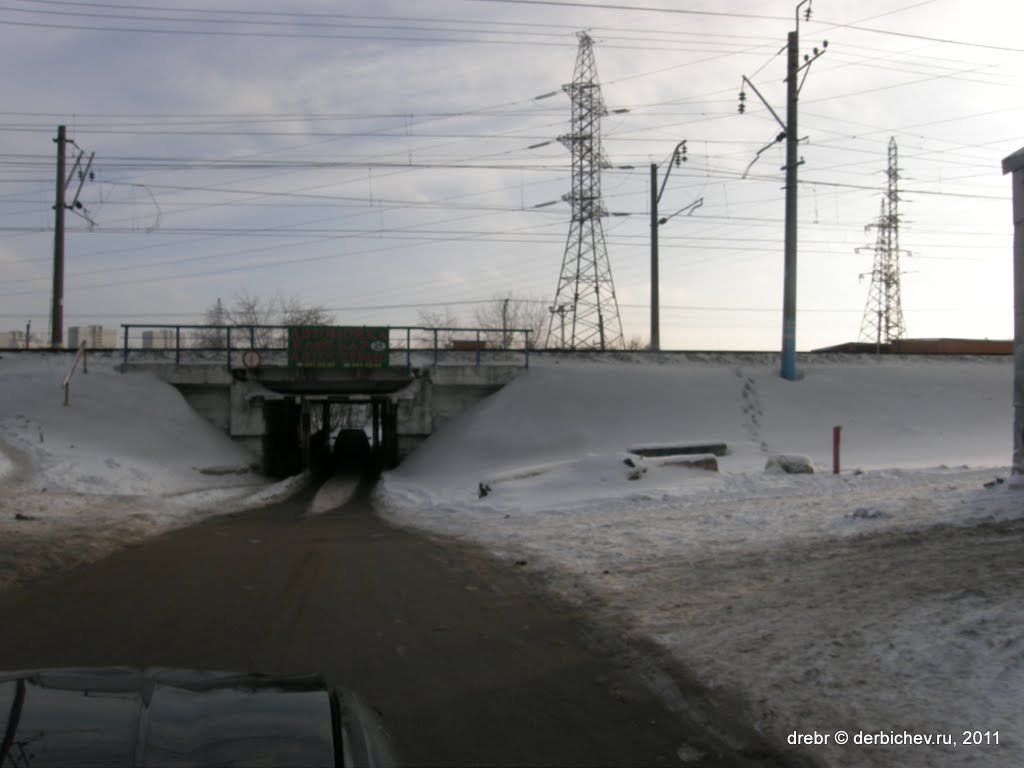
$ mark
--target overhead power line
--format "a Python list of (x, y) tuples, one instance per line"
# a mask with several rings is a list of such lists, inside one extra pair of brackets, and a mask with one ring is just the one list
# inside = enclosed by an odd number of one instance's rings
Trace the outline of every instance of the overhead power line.
[(951, 38), (941, 38), (883, 29), (866, 27), (838, 22), (832, 22), (821, 19), (815, 19), (816, 23), (858, 31), (917, 40), (928, 42), (937, 43), (989, 50), (1016, 53), (1024, 53), (1024, 48), (1018, 48), (958, 40)]

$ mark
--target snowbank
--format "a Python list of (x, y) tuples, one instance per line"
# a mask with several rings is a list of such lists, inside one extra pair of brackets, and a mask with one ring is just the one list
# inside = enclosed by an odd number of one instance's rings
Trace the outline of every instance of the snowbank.
[(178, 392), (146, 371), (117, 372), (111, 358), (91, 356), (87, 375), (79, 369), (71, 381), (69, 405), (64, 407), (61, 385), (73, 361), (69, 355), (6, 354), (0, 360), (0, 439), (24, 453), (38, 471), (32, 482), (34, 488), (76, 493), (105, 493), (160, 495), (225, 485), (225, 478), (241, 478), (245, 482), (255, 458), (192, 410)]
[[(377, 487), (376, 500), (387, 515), (405, 524), (470, 539), (544, 574), (553, 588), (625, 632), (652, 639), (714, 691), (743, 702), (750, 720), (782, 745), (793, 732), (947, 734), (959, 747), (808, 746), (803, 751), (831, 766), (1000, 766), (1021, 763), (1024, 728), (1024, 581), (1020, 577), (1020, 552), (1024, 550), (1024, 497), (1001, 482), (1011, 454), (1012, 361), (1003, 359), (805, 359), (802, 382), (782, 382), (773, 364), (746, 357), (675, 358), (650, 356), (614, 363), (544, 358), (502, 391), (449, 423)], [(111, 360), (90, 359), (90, 372), (73, 379), (70, 407), (63, 407), (60, 386), (71, 360), (62, 356), (3, 354), (0, 368), (0, 589), (101, 556), (122, 544), (204, 516), (271, 501), (302, 486), (303, 477), (272, 486), (245, 469), (254, 459), (191, 411), (175, 390), (146, 373), (117, 374)], [(726, 442), (715, 472), (627, 454), (632, 446)], [(767, 456), (806, 456), (819, 474), (801, 475), (765, 472)], [(310, 512), (323, 511), (352, 492), (352, 483), (326, 485)], [(832, 428), (843, 426), (842, 475), (820, 473), (832, 464)], [(998, 733), (999, 745), (963, 746), (963, 730)], [(684, 706), (663, 677), (656, 682), (670, 702)]]
[(417, 505), (448, 506), (474, 502), (480, 482), (547, 464), (563, 479), (552, 482), (552, 472), (537, 473), (538, 492), (530, 499), (533, 482), (502, 484), (502, 492), (487, 497), (488, 505), (500, 505), (505, 497), (513, 510), (550, 505), (553, 487), (579, 486), (563, 495), (568, 502), (581, 503), (641, 492), (638, 486), (621, 482), (620, 455), (634, 445), (710, 442), (727, 442), (731, 453), (719, 460), (720, 479), (666, 470), (648, 473), (642, 487), (645, 494), (688, 492), (695, 482), (728, 487), (763, 471), (768, 454), (806, 455), (816, 467), (832, 468), (832, 427), (842, 426), (841, 464), (848, 469), (907, 469), (968, 464), (981, 467), (1006, 465), (1010, 457), (1012, 364), (1006, 359), (867, 358), (841, 362), (810, 362), (802, 365), (803, 381), (784, 382), (772, 365), (683, 360), (656, 365), (543, 361), (498, 393), (449, 423), (385, 480), (389, 495), (411, 494)]
[[(889, 731), (953, 735), (961, 747), (807, 746), (802, 751), (828, 765), (948, 765), (1003, 766), (1023, 756), (1024, 662), (1018, 628), (1024, 624), (1024, 588), (1019, 577), (1024, 498), (1001, 483), (1011, 452), (1011, 360), (863, 358), (804, 362), (801, 382), (782, 381), (773, 364), (717, 359), (647, 365), (546, 361), (443, 429), (379, 485), (378, 498), (390, 517), (407, 524), (472, 540), (545, 573), (555, 589), (616, 625), (657, 642), (712, 689), (744, 702), (751, 720), (782, 746), (792, 732)], [(726, 441), (718, 473), (626, 456), (630, 445)], [(806, 456), (820, 474), (794, 475), (764, 471), (768, 455)], [(999, 746), (964, 749), (962, 730), (999, 731)], [(841, 425), (843, 474), (832, 476), (832, 430)]]
[(5, 353), (0, 359), (0, 541), (0, 589), (10, 588), (28, 579), (102, 557), (122, 545), (211, 514), (265, 504), (293, 491), (290, 483), (271, 485), (251, 469), (257, 459), (194, 412), (175, 389), (146, 372), (117, 373), (113, 358), (92, 354), (85, 374), (80, 367), (71, 382), (69, 405), (64, 407), (61, 385), (74, 360), (68, 355)]

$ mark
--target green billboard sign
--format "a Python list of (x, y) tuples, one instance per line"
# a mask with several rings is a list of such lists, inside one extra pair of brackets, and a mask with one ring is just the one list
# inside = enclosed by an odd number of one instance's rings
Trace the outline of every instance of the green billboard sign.
[(288, 329), (288, 366), (294, 368), (380, 368), (388, 366), (389, 354), (389, 329), (385, 327), (307, 326), (293, 326)]

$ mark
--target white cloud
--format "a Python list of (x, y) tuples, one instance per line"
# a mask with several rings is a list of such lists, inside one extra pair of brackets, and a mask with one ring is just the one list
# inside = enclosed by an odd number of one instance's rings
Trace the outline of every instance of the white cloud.
[[(739, 180), (757, 150), (776, 136), (779, 127), (748, 88), (747, 115), (735, 114), (741, 74), (747, 74), (782, 116), (785, 54), (777, 55), (793, 22), (776, 4), (741, 2), (688, 7), (737, 17), (490, 3), (432, 3), (429, 11), (388, 3), (352, 8), (312, 2), (289, 6), (288, 26), (252, 26), (287, 19), (239, 13), (281, 9), (238, 5), (226, 24), (88, 19), (74, 13), (46, 22), (191, 30), (181, 34), (123, 33), (12, 26), (0, 19), (0, 65), (20, 74), (9, 83), (6, 156), (0, 159), (0, 242), (40, 280), (32, 285), (0, 283), (0, 301), (9, 312), (46, 315), (51, 234), (19, 235), (18, 228), (46, 225), (53, 185), (52, 140), (58, 122), (95, 158), (101, 185), (87, 186), (82, 199), (100, 213), (96, 233), (70, 232), (68, 306), (83, 314), (196, 311), (233, 286), (270, 296), (278, 286), (332, 306), (474, 300), (507, 290), (548, 297), (556, 285), (569, 225), (567, 203), (534, 210), (569, 191), (568, 153), (554, 140), (569, 130), (569, 101), (564, 94), (533, 100), (573, 79), (577, 29), (591, 29), (606, 104), (631, 111), (603, 120), (605, 150), (613, 163), (635, 168), (603, 174), (607, 208), (632, 215), (604, 222), (621, 304), (647, 303), (649, 162), (664, 163), (677, 140), (688, 139), (689, 161), (673, 173), (661, 206), (670, 212), (702, 196), (703, 208), (662, 227), (662, 297), (690, 305), (762, 308), (781, 304), (782, 152), (774, 146)], [(854, 30), (835, 21), (879, 30), (1020, 49), (1010, 33), (1014, 9), (1001, 8), (999, 25), (985, 8), (936, 2), (894, 13), (886, 2), (815, 4), (815, 16), (800, 29), (807, 48), (828, 37), (829, 51), (811, 67), (801, 98), (800, 293), (801, 309), (844, 309), (799, 318), (799, 347), (823, 346), (855, 337), (868, 287), (856, 278), (871, 269), (873, 234), (863, 229), (878, 215), (890, 135), (899, 141), (905, 219), (900, 239), (916, 260), (905, 259), (904, 309), (909, 330), (927, 327), (932, 335), (1010, 336), (1007, 282), (1012, 226), (999, 160), (1024, 143), (1017, 80), (1022, 53)], [(662, 312), (664, 346), (777, 346), (779, 318), (773, 315)], [(124, 158), (184, 160), (248, 159), (255, 168), (132, 167)], [(626, 335), (647, 334), (647, 308), (623, 307)], [(414, 320), (413, 308), (374, 318), (397, 324)], [(159, 206), (160, 228), (147, 234), (154, 222), (150, 193)], [(195, 34), (198, 30), (243, 32), (246, 36)], [(745, 18), (742, 14), (780, 16), (779, 21)]]

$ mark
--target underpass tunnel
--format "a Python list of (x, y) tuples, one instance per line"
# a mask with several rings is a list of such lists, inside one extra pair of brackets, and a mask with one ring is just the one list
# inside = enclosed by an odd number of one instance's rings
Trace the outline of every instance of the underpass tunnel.
[(305, 461), (304, 466), (319, 474), (327, 475), (341, 473), (374, 476), (382, 469), (397, 465), (397, 408), (391, 400), (385, 397), (345, 395), (306, 399), (304, 410), (309, 424), (302, 427)]

